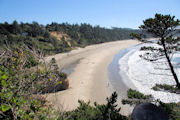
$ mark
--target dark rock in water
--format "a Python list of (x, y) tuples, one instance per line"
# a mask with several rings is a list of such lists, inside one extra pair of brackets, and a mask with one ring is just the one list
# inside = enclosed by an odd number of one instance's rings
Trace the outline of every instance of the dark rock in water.
[(168, 120), (168, 117), (166, 113), (161, 109), (155, 105), (150, 103), (144, 103), (137, 105), (134, 109), (132, 115), (132, 120)]

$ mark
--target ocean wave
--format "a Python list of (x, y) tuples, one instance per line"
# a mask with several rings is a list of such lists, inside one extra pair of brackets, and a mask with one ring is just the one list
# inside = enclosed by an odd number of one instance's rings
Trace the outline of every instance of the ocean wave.
[[(126, 82), (126, 77), (130, 78), (128, 79), (127, 80), (131, 81), (137, 89), (139, 91), (145, 94), (151, 94), (155, 99), (159, 99), (163, 102), (167, 103), (172, 102), (180, 102), (180, 95), (178, 94), (160, 91), (155, 91), (151, 88), (157, 84), (163, 84), (174, 85), (176, 84), (171, 73), (168, 69), (168, 66), (164, 59), (159, 60), (158, 63), (149, 62), (139, 57), (139, 55), (141, 55), (145, 52), (139, 50), (142, 45), (133, 48), (129, 50), (129, 52), (119, 59), (119, 66), (120, 70), (119, 73), (123, 80)], [(173, 61), (174, 65), (178, 66), (179, 65), (180, 55), (179, 53), (176, 53), (173, 57)], [(176, 67), (176, 71), (178, 75), (180, 75), (180, 74), (178, 74), (180, 71), (179, 67)], [(143, 45), (148, 46), (154, 45), (156, 44), (145, 44)], [(179, 77), (180, 79), (180, 76), (177, 77)]]

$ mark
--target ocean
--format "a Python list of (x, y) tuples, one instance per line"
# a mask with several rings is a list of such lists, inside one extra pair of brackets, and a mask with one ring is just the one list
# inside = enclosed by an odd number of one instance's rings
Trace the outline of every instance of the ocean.
[[(150, 62), (143, 59), (138, 56), (145, 53), (143, 52), (145, 51), (139, 51), (139, 49), (143, 46), (153, 46), (158, 47), (158, 45), (154, 43), (145, 43), (122, 50), (117, 54), (115, 56), (113, 60), (109, 65), (108, 68), (110, 83), (115, 91), (121, 96), (124, 98), (126, 97), (126, 91), (130, 88), (135, 89), (145, 94), (152, 94), (152, 95), (155, 99), (159, 99), (164, 102), (168, 103), (169, 102), (180, 102), (180, 95), (173, 93), (164, 92), (160, 91), (156, 91), (152, 90), (152, 87), (156, 84), (164, 84), (175, 85), (175, 82), (172, 75), (168, 68), (167, 64), (166, 59), (162, 59), (155, 62)], [(172, 61), (175, 67), (175, 71), (180, 79), (180, 64), (179, 66), (180, 60), (180, 53), (176, 52), (172, 57)]]

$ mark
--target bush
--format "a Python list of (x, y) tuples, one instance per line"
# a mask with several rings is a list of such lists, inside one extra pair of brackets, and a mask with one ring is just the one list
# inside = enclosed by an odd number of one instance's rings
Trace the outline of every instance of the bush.
[(145, 95), (135, 90), (129, 89), (128, 92), (128, 98), (133, 99), (131, 98), (140, 99), (147, 99), (151, 97), (150, 95)]
[(141, 103), (148, 102), (152, 102), (152, 96), (150, 95), (145, 95), (135, 90), (129, 89), (127, 93), (128, 99), (122, 99), (121, 103), (122, 101), (122, 104), (126, 105), (124, 104), (128, 104), (132, 106), (133, 105), (137, 105)]
[(173, 93), (179, 93), (180, 95), (180, 89), (178, 89), (178, 87), (165, 84), (161, 85), (162, 84), (156, 84), (152, 89), (156, 91), (161, 91), (162, 90), (167, 91)]
[[(27, 68), (26, 65), (30, 63), (36, 63), (36, 62), (32, 55), (30, 59), (29, 60), (27, 54), (24, 54), (27, 52), (17, 48), (13, 50), (14, 51), (9, 50), (5, 52), (2, 58), (0, 58), (0, 104), (1, 102), (0, 109), (0, 119), (10, 120), (13, 119), (24, 119), (22, 120), (31, 119), (56, 119), (60, 116), (49, 106), (46, 106), (46, 101), (44, 102), (43, 98), (41, 98), (36, 95), (33, 94), (37, 92), (42, 94), (42, 90), (47, 89), (49, 85), (53, 88), (60, 90), (59, 89), (59, 88), (63, 82), (68, 82), (64, 80), (65, 76), (64, 74), (63, 79), (59, 74), (61, 73), (56, 69), (37, 69), (37, 70), (33, 68)], [(35, 65), (30, 64), (32, 65), (28, 66), (31, 67)]]
[(28, 56), (27, 58), (27, 62), (25, 66), (25, 67), (30, 68), (35, 66), (39, 64), (38, 63), (33, 56)]
[[(0, 100), (1, 105), (0, 108), (0, 119), (8, 120), (15, 119), (41, 119), (56, 118), (53, 115), (55, 111), (53, 109), (45, 107), (44, 102), (41, 101), (41, 99), (37, 99), (37, 97), (33, 97), (32, 95), (29, 95), (29, 93), (27, 90), (20, 87), (21, 84), (25, 84), (19, 79), (21, 78), (18, 74), (17, 76), (17, 71), (8, 71), (10, 70), (2, 66), (0, 68), (0, 79), (1, 83)], [(48, 116), (48, 114), (52, 114), (52, 116)]]
[[(131, 89), (129, 89), (128, 92), (128, 98), (130, 99), (123, 99), (122, 102), (123, 104), (136, 105), (141, 104), (139, 103), (151, 102), (149, 103), (153, 102), (158, 103), (160, 108), (164, 110), (169, 117), (170, 120), (180, 120), (179, 117), (180, 119), (180, 103), (164, 103), (158, 100), (150, 100), (151, 96), (149, 95), (144, 95), (141, 93)], [(167, 88), (169, 88), (168, 86)]]
[(123, 105), (128, 104), (129, 104), (130, 106), (139, 104), (143, 101), (138, 100), (130, 99), (122, 99), (122, 101), (121, 101)]
[(107, 98), (107, 104), (103, 105), (99, 105), (96, 103), (94, 103), (94, 107), (89, 105), (90, 103), (91, 102), (86, 103), (83, 101), (79, 101), (80, 106), (76, 109), (73, 111), (66, 113), (66, 117), (63, 119), (72, 120), (127, 120), (127, 117), (124, 116), (119, 113), (120, 112), (120, 108), (117, 108), (117, 103), (116, 105), (117, 98), (117, 94), (115, 91), (110, 98)]
[(180, 103), (168, 103), (158, 102), (160, 103), (159, 107), (163, 109), (168, 115), (170, 119), (171, 120), (180, 120)]

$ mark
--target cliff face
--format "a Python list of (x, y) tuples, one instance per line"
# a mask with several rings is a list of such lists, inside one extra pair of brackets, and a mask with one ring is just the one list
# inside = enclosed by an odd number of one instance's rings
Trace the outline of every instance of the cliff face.
[(69, 40), (70, 38), (66, 33), (62, 32), (52, 31), (54, 32), (50, 32), (50, 35), (56, 37), (56, 39), (60, 40), (64, 37), (65, 40)]
[(50, 32), (50, 35), (54, 37), (61, 42), (65, 42), (69, 45), (68, 46), (72, 47), (70, 40), (71, 40), (70, 36), (63, 32), (62, 32), (52, 31), (54, 32)]

